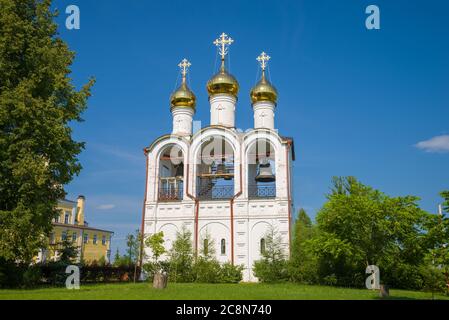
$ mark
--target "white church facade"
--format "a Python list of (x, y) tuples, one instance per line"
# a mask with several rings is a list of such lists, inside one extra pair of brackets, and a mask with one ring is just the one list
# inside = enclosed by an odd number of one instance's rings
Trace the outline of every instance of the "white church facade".
[[(226, 58), (232, 39), (223, 33), (214, 43), (218, 48), (221, 59), (220, 69), (207, 83), (210, 108), (210, 124), (193, 133), (193, 119), (196, 108), (196, 97), (187, 85), (186, 78), (190, 64), (185, 58), (179, 65), (182, 75), (182, 84), (170, 97), (173, 128), (171, 133), (158, 138), (149, 146), (144, 149), (146, 157), (146, 186), (142, 222), (142, 229), (145, 237), (163, 230), (166, 249), (170, 250), (178, 232), (184, 228), (190, 231), (195, 254), (199, 254), (204, 246), (213, 245), (214, 256), (220, 261), (244, 266), (243, 281), (258, 281), (252, 271), (253, 263), (262, 257), (267, 232), (273, 227), (281, 237), (285, 254), (289, 255), (291, 232), (291, 217), (293, 209), (292, 192), (292, 163), (294, 159), (293, 139), (278, 134), (275, 123), (275, 115), (277, 104), (277, 91), (266, 78), (265, 70), (270, 57), (263, 52), (257, 59), (261, 65), (262, 77), (250, 93), (254, 115), (254, 128), (243, 131), (235, 129), (235, 121), (239, 88), (238, 81), (226, 70)], [(150, 248), (145, 248), (146, 257), (151, 256)]]

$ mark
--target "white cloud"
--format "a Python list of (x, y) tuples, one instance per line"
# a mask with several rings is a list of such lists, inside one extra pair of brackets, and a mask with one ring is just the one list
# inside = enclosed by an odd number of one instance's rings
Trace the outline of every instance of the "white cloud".
[(98, 206), (97, 205), (97, 209), (102, 210), (110, 210), (116, 207), (114, 204), (103, 204)]
[(449, 152), (449, 135), (442, 135), (440, 136), (436, 136), (428, 140), (423, 141), (419, 142), (414, 146), (418, 148), (419, 149), (426, 151), (424, 152), (434, 153), (438, 153)]
[(89, 145), (94, 149), (94, 150), (111, 155), (112, 156), (125, 160), (133, 162), (137, 162), (142, 163), (143, 159), (145, 159), (143, 155), (143, 152), (129, 152), (124, 150), (117, 146), (103, 144), (93, 143)]

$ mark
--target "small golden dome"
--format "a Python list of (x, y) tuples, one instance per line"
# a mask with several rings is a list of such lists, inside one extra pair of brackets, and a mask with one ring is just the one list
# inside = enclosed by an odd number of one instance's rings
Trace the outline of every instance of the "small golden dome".
[(263, 71), (261, 80), (253, 87), (250, 93), (251, 100), (253, 104), (257, 102), (264, 101), (270, 101), (276, 104), (278, 95), (276, 88), (265, 78), (265, 74)]
[(239, 86), (238, 82), (235, 77), (228, 73), (225, 69), (223, 63), (220, 71), (216, 74), (208, 81), (207, 85), (207, 89), (210, 96), (217, 94), (228, 94), (232, 95), (236, 97), (239, 90)]
[(178, 107), (191, 108), (195, 111), (196, 102), (196, 98), (192, 91), (188, 88), (185, 82), (186, 81), (183, 81), (180, 87), (174, 92), (173, 93), (170, 98), (171, 108)]

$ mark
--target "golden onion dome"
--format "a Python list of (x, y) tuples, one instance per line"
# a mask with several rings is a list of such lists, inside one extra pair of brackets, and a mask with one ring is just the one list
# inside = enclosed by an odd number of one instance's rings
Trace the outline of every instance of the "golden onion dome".
[(182, 82), (179, 88), (174, 91), (170, 97), (171, 110), (176, 107), (187, 108), (191, 108), (195, 111), (196, 102), (196, 98), (192, 91), (188, 87), (186, 83), (186, 78), (187, 72), (191, 64), (188, 60), (184, 58), (178, 65), (180, 67), (182, 76)]
[(217, 94), (228, 94), (232, 95), (236, 97), (239, 90), (239, 86), (238, 82), (235, 77), (228, 73), (224, 68), (224, 64), (221, 65), (220, 71), (216, 74), (208, 81), (207, 85), (207, 89), (210, 96)]
[(194, 94), (187, 86), (184, 80), (181, 85), (178, 89), (173, 92), (170, 98), (171, 109), (175, 108), (173, 107), (178, 107), (191, 108), (195, 110), (196, 102), (196, 98)]
[(278, 94), (276, 88), (267, 80), (265, 76), (265, 71), (264, 73), (263, 71), (261, 80), (253, 87), (250, 93), (250, 97), (253, 104), (257, 102), (264, 101), (269, 101), (274, 103), (275, 105), (277, 102)]

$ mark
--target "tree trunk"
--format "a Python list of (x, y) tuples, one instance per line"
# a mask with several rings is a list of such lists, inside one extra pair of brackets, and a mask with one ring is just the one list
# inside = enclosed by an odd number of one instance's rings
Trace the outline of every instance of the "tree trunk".
[(168, 277), (166, 273), (158, 272), (156, 273), (155, 274), (153, 280), (153, 288), (160, 289), (165, 289), (167, 285), (167, 281)]
[(386, 285), (380, 285), (380, 296), (381, 298), (385, 298), (389, 297), (389, 287)]

